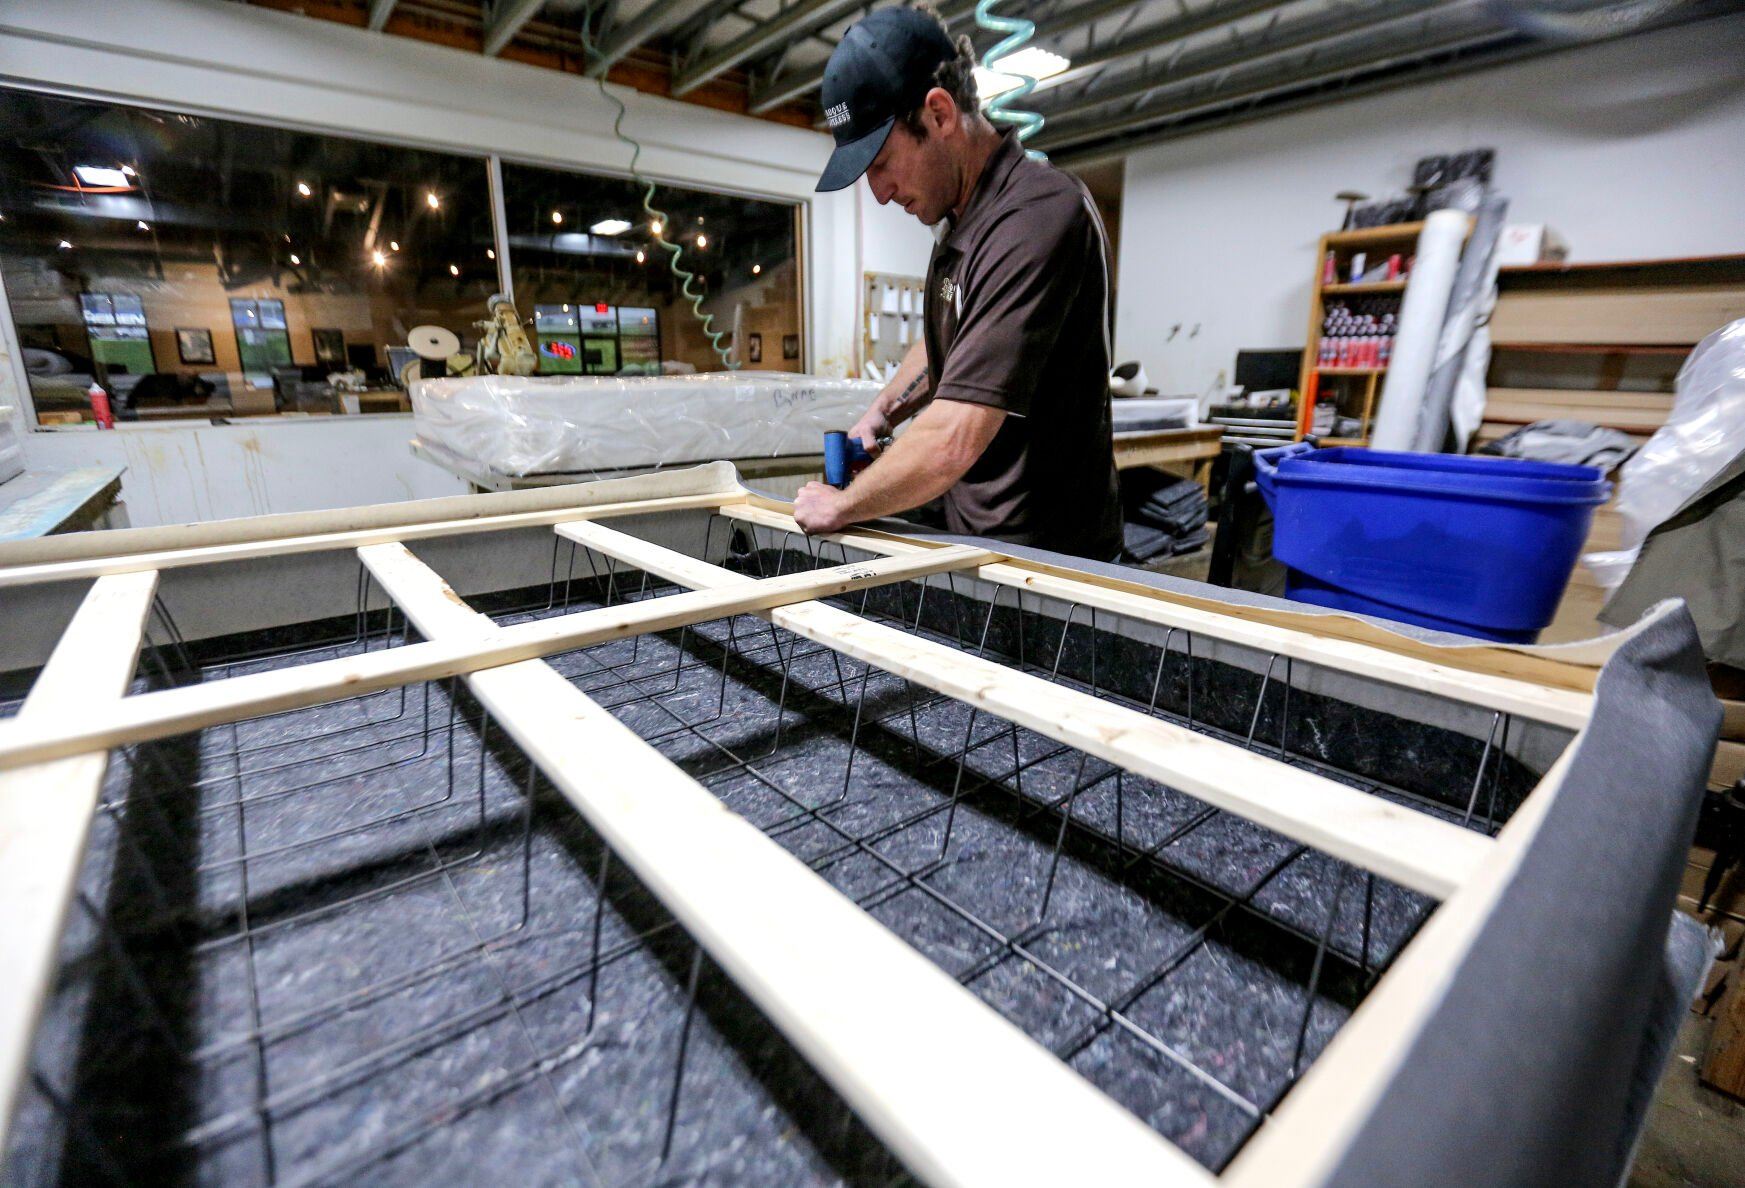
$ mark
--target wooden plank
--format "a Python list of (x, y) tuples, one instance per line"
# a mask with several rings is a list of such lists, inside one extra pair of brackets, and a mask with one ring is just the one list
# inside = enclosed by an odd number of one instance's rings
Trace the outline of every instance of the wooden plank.
[(1593, 344), (1693, 345), (1708, 334), (1745, 315), (1745, 286), (1734, 284), (1502, 291), (1491, 317), (1490, 332), (1497, 343), (1530, 342)]
[(432, 538), (531, 527), (542, 527), (568, 520), (650, 514), (677, 510), (714, 508), (739, 497), (733, 493), (709, 493), (579, 507), (568, 506), (490, 517), (480, 517), (227, 543), (218, 545), (24, 565), (0, 569), (0, 588), (59, 581), (85, 580), (103, 575), (171, 569), (301, 553), (354, 548), (368, 544)]
[[(108, 760), (107, 751), (96, 752), (0, 774), (0, 953), (5, 954), (6, 976), (0, 979), (0, 1150), (4, 1150), (18, 1091), (26, 1074), (36, 1024), (55, 972), (61, 934)], [(156, 574), (147, 572), (100, 578), (85, 597), (14, 720), (17, 729), (28, 732), (43, 724), (98, 711), (121, 698), (130, 683), (156, 585)]]
[[(972, 576), (991, 582), (1094, 607), (1142, 621), (1181, 628), (1267, 652), (1287, 656), (1488, 709), (1495, 709), (1574, 730), (1585, 723), (1591, 710), (1591, 695), (1585, 692), (1556, 688), (1508, 676), (1481, 673), (1344, 639), (1324, 637), (1239, 616), (1240, 608), (1219, 604), (1219, 609), (1196, 605), (1169, 593), (1135, 586), (1131, 589), (1076, 578), (1021, 563), (1002, 562), (979, 567)], [(855, 532), (829, 537), (855, 548), (887, 555), (910, 554), (939, 546), (880, 533)], [(785, 531), (799, 531), (788, 515), (752, 505), (730, 505), (720, 509), (724, 516)]]
[(1729, 978), (1729, 984), (1715, 1013), (1715, 1021), (1700, 1074), (1701, 1081), (1712, 1088), (1737, 1098), (1745, 1099), (1745, 962), (1735, 963)]
[(1554, 420), (1576, 420), (1635, 434), (1650, 434), (1664, 424), (1667, 417), (1666, 411), (1545, 403), (1497, 399), (1498, 390), (1492, 389), (1482, 414), (1487, 422), (1517, 425)]
[[(821, 604), (780, 608), (767, 616), (780, 627), (1181, 791), (1426, 894), (1444, 898), (1458, 887), (1492, 847), (1488, 838), (1236, 746), (1144, 714)], [(598, 524), (568, 524), (558, 531), (591, 549), (682, 584), (718, 589), (735, 589), (752, 580)]]
[(1577, 407), (1661, 412), (1662, 416), (1670, 412), (1675, 396), (1668, 392), (1623, 391), (1571, 388), (1513, 388), (1492, 386), (1487, 391), (1487, 401), (1565, 405)]
[(1221, 449), (1222, 427), (1195, 428), (1116, 433), (1113, 437), (1116, 469), (1124, 469), (1194, 461), (1217, 456)]
[(321, 703), (419, 681), (434, 680), (637, 635), (814, 598), (825, 597), (977, 564), (994, 555), (982, 549), (960, 547), (932, 556), (882, 559), (778, 577), (733, 589), (681, 594), (524, 623), (495, 632), (487, 639), (433, 641), (125, 698), (98, 721), (67, 714), (42, 724), (0, 723), (0, 769), (92, 750), (160, 738), (217, 724)]
[(1270, 1188), (1282, 1184), (1323, 1184), (1368, 1117), (1436, 1008), (1490, 917), (1560, 790), (1579, 739), (1579, 734), (1508, 822), (1473, 877), (1436, 910), (1270, 1118), (1228, 1166), (1219, 1181), (1228, 1188)]
[[(1161, 1185), (1212, 1185), (1214, 1178), (740, 817), (540, 660), (468, 674), (470, 689), (622, 859), (905, 1164), (928, 1184), (985, 1185), (1143, 1182)], [(358, 550), (371, 572), (426, 637), (471, 639), (503, 630), (468, 608), (440, 578), (399, 545), (375, 545)]]

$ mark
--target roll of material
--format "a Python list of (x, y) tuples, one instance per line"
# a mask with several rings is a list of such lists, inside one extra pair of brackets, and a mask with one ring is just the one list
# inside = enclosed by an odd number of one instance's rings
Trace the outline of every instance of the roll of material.
[(1419, 422), (1412, 449), (1416, 452), (1440, 452), (1449, 434), (1452, 420), (1463, 447), (1466, 434), (1460, 434), (1461, 417), (1452, 413), (1457, 391), (1476, 366), (1481, 382), (1489, 354), (1489, 334), (1475, 334), (1493, 303), (1497, 272), (1497, 247), (1508, 208), (1508, 199), (1492, 191), (1481, 203), (1472, 233), (1458, 266), (1441, 339), (1421, 405)]
[(1374, 449), (1404, 451), (1414, 447), (1426, 385), (1433, 368), (1469, 218), (1462, 212), (1446, 210), (1430, 213), (1417, 244), (1416, 257), (1401, 308), (1399, 326), (1370, 442)]

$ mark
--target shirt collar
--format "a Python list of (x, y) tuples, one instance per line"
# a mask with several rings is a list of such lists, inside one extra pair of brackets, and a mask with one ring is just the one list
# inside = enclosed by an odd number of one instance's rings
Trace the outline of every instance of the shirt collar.
[(949, 228), (942, 233), (936, 230), (936, 242), (943, 244), (951, 243), (961, 229), (972, 224), (980, 212), (985, 209), (994, 194), (1003, 188), (1010, 173), (1025, 156), (1015, 128), (1008, 128), (1002, 131), (999, 143), (986, 163), (960, 219), (948, 215), (937, 225)]

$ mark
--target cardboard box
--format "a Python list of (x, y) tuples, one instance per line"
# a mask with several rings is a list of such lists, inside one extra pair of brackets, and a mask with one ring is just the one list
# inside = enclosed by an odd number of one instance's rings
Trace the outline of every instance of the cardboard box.
[(1568, 247), (1564, 240), (1545, 224), (1506, 224), (1502, 230), (1497, 247), (1498, 266), (1511, 266), (1528, 265), (1547, 261), (1558, 262), (1567, 259)]

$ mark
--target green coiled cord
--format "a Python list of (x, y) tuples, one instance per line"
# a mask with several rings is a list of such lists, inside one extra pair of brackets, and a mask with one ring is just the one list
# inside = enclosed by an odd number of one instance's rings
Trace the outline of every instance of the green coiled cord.
[[(692, 311), (711, 347), (727, 370), (738, 370), (742, 365), (733, 356), (734, 348), (721, 346), (721, 340), (728, 337), (730, 332), (711, 330), (714, 315), (701, 309), (705, 295), (693, 288), (695, 274), (680, 266), (681, 246), (667, 240), (663, 235), (671, 225), (668, 215), (652, 205), (656, 184), (639, 173), (637, 165), (642, 149), (640, 143), (622, 130), (621, 125), (627, 113), (625, 103), (607, 89), (604, 73), (594, 78), (601, 94), (616, 107), (617, 113), (612, 126), (613, 134), (633, 149), (628, 169), (632, 178), (646, 186), (641, 207), (663, 230), (655, 236), (656, 245), (669, 253), (669, 268), (672, 274), (681, 280), (681, 291), (691, 304)], [(585, 44), (588, 52), (596, 57), (601, 57), (590, 42)]]
[[(1027, 19), (995, 15), (993, 9), (998, 0), (978, 0), (975, 13), (978, 26), (1008, 35), (984, 54), (981, 65), (985, 70), (994, 71), (999, 60), (1015, 52), (1031, 39), (1035, 31), (1035, 24)], [(1020, 79), (1020, 85), (998, 95), (986, 105), (986, 114), (991, 120), (1017, 125), (1020, 142), (1027, 140), (1043, 127), (1045, 120), (1040, 113), (1023, 110), (1009, 110), (1010, 105), (1031, 93), (1036, 85), (1036, 80), (1028, 75), (1001, 72)], [(1027, 155), (1034, 160), (1047, 160), (1046, 154), (1039, 150), (1027, 149)]]

